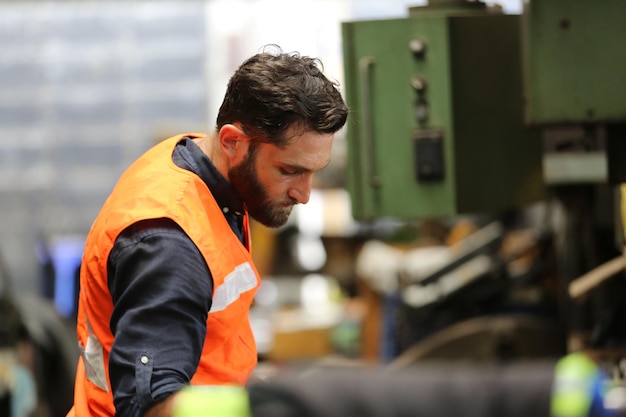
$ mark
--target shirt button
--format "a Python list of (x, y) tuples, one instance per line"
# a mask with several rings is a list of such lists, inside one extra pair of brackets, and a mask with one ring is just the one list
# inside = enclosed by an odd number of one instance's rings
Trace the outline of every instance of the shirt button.
[(143, 365), (144, 363), (144, 365), (148, 363), (149, 362), (149, 358), (148, 357), (144, 355), (145, 356), (142, 356), (140, 360)]
[(223, 207), (223, 209), (222, 209), (224, 213), (228, 213), (230, 211), (228, 207)]

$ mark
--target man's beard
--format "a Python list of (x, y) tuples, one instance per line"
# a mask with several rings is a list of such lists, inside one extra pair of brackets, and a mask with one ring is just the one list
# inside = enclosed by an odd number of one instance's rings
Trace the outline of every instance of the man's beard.
[(231, 184), (240, 195), (244, 201), (248, 212), (251, 217), (267, 227), (280, 227), (286, 223), (293, 207), (296, 202), (290, 199), (285, 200), (281, 202), (273, 200), (269, 197), (266, 189), (260, 182), (255, 167), (256, 154), (255, 150), (250, 150), (244, 161), (238, 165), (229, 169), (228, 173)]

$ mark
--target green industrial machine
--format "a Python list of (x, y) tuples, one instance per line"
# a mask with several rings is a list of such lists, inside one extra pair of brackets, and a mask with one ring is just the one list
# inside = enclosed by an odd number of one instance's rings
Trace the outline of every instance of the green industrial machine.
[(525, 125), (524, 114), (521, 27), (521, 17), (496, 13), (476, 2), (442, 1), (427, 6), (410, 8), (410, 17), (404, 19), (346, 22), (342, 24), (347, 100), (352, 112), (348, 127), (348, 188), (352, 198), (353, 214), (357, 219), (371, 219), (383, 216), (402, 218), (428, 218), (511, 208), (540, 199), (544, 192), (540, 132)]
[(544, 154), (549, 172), (546, 179), (550, 181), (553, 171), (561, 178), (569, 178), (568, 184), (584, 178), (589, 182), (618, 184), (626, 183), (626, 93), (626, 49), (623, 44), (626, 37), (626, 26), (623, 21), (626, 14), (626, 3), (622, 0), (604, 0), (591, 2), (574, 0), (562, 0), (540, 1), (526, 1), (522, 17), (522, 35), (525, 95), (527, 99), (525, 109), (526, 124), (542, 128), (544, 132), (554, 131), (565, 126), (577, 126), (585, 130), (584, 144), (585, 152), (577, 152)]
[[(347, 100), (352, 111), (348, 127), (348, 185), (355, 217), (363, 220), (386, 216), (411, 219), (441, 217), (465, 213), (489, 212), (522, 206), (542, 198), (551, 185), (591, 183), (625, 183), (626, 178), (626, 49), (622, 44), (626, 36), (626, 2), (619, 0), (583, 1), (577, 0), (525, 1), (522, 15), (505, 15), (496, 7), (489, 7), (480, 1), (448, 0), (430, 0), (426, 6), (410, 7), (408, 18), (384, 20), (344, 22), (342, 26)], [(571, 136), (572, 128), (582, 131), (574, 153), (546, 146), (546, 137)]]
[(626, 48), (623, 43), (626, 38), (626, 26), (623, 21), (626, 16), (626, 3), (622, 0), (583, 1), (575, 0), (561, 0), (539, 1), (527, 1), (523, 15), (523, 31), (525, 82), (527, 96), (526, 119), (529, 124), (538, 125), (573, 123), (612, 123), (626, 120)]

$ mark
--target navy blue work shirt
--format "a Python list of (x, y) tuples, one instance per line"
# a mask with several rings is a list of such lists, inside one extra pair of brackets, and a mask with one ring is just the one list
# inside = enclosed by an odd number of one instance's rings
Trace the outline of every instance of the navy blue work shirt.
[[(201, 355), (206, 332), (206, 319), (212, 303), (213, 282), (209, 268), (197, 247), (178, 225), (169, 219), (154, 219), (137, 223), (124, 230), (117, 239), (108, 259), (108, 284), (114, 305), (110, 328), (115, 338), (109, 357), (109, 373), (117, 417), (141, 417), (148, 408), (186, 386), (195, 372)], [(202, 150), (190, 138), (185, 138), (174, 148), (173, 159), (175, 164), (196, 174), (207, 184), (233, 230), (243, 242), (243, 204), (240, 198)], [(145, 358), (149, 359), (148, 366), (141, 365)]]

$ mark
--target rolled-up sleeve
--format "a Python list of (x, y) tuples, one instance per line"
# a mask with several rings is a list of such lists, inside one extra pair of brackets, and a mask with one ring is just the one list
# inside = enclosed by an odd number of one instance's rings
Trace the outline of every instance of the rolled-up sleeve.
[(195, 372), (200, 359), (206, 332), (206, 319), (211, 306), (212, 282), (210, 271), (198, 249), (183, 231), (173, 222), (167, 218), (142, 222), (125, 231), (117, 240), (109, 258), (108, 282), (114, 305), (110, 326), (115, 339), (109, 357), (109, 373), (117, 417), (140, 417), (147, 408), (176, 392), (189, 382)]

